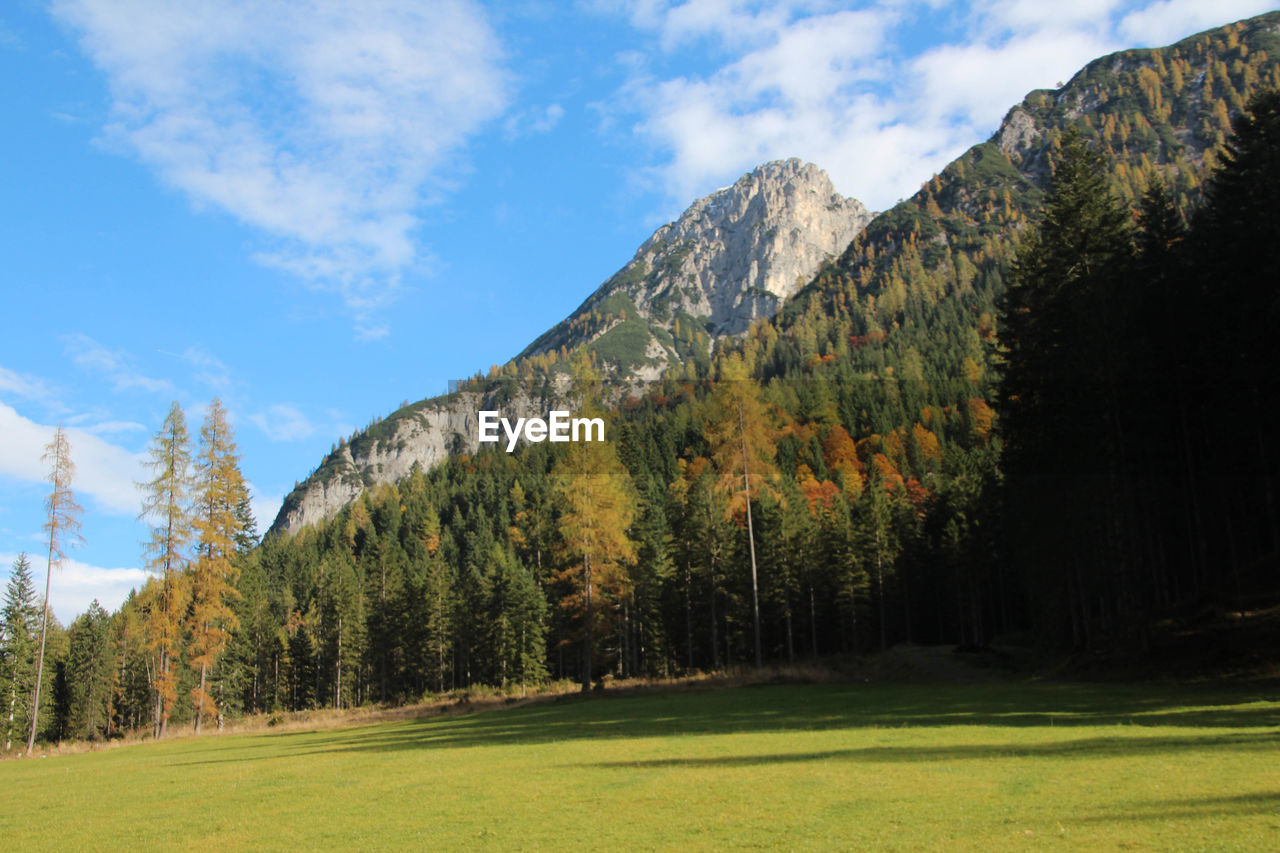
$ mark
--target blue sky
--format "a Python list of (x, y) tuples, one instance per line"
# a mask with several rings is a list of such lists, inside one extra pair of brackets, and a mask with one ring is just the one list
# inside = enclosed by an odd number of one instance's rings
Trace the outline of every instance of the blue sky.
[(139, 460), (173, 399), (183, 404), (194, 433), (209, 399), (219, 395), (231, 413), (261, 530), (269, 526), (283, 496), (315, 467), (336, 440), (402, 404), (444, 391), (448, 381), (505, 361), (566, 314), (628, 259), (646, 236), (694, 200), (767, 160), (798, 155), (827, 169), (840, 191), (879, 211), (908, 195), (962, 150), (992, 134), (1006, 110), (1033, 88), (1056, 86), (1093, 57), (1126, 47), (1160, 45), (1273, 7), (1249, 0), (1079, 0), (1070, 4), (1020, 0), (749, 3), (729, 0), (483, 3), (470, 0), (303, 0), (276, 4), (241, 0), (10, 0), (0, 11), (0, 273), (5, 311), (0, 341), (0, 562), (26, 550), (43, 584), (43, 447), (58, 422), (69, 429), (85, 541), (54, 575), (53, 606), (64, 623), (96, 597), (113, 609), (140, 579)]

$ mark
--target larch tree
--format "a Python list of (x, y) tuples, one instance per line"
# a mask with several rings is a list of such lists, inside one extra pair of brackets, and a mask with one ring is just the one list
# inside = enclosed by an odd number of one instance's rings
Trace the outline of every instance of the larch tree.
[(27, 754), (34, 749), (37, 728), (44, 659), (50, 610), (51, 577), (54, 569), (65, 557), (64, 548), (81, 540), (79, 533), (81, 508), (75, 500), (71, 487), (75, 468), (70, 456), (70, 445), (63, 427), (59, 424), (50, 443), (46, 446), (42, 461), (50, 464), (49, 480), (53, 488), (46, 500), (47, 519), (44, 528), (48, 535), (48, 549), (45, 596), (42, 610), (40, 640), (36, 664), (36, 682), (33, 694)]
[(198, 684), (192, 691), (195, 714), (195, 732), (200, 732), (204, 715), (218, 715), (217, 705), (209, 691), (210, 673), (238, 624), (230, 599), (236, 595), (237, 564), (234, 560), (244, 521), (238, 512), (247, 489), (240, 469), (236, 443), (225, 410), (216, 397), (211, 404), (202, 425), (200, 449), (196, 461), (196, 479), (193, 521), (196, 538), (196, 557), (191, 569), (191, 600), (188, 617), (188, 627), (191, 633), (190, 664), (198, 674)]
[(159, 657), (154, 679), (155, 703), (154, 735), (163, 738), (177, 697), (177, 661), (181, 654), (182, 624), (187, 605), (184, 574), (188, 561), (186, 556), (193, 532), (190, 504), (192, 487), (190, 438), (182, 408), (174, 401), (161, 428), (153, 438), (146, 466), (152, 475), (151, 479), (140, 484), (143, 494), (141, 518), (151, 521), (148, 541), (145, 546), (146, 567), (160, 579), (159, 600), (147, 623), (150, 644)]
[(708, 437), (713, 463), (718, 474), (717, 487), (728, 498), (726, 512), (734, 518), (745, 516), (751, 567), (755, 665), (759, 669), (763, 664), (758, 575), (751, 504), (777, 478), (776, 457), (776, 434), (761, 396), (759, 385), (748, 375), (745, 363), (734, 353), (721, 364), (719, 381), (713, 396)]
[[(554, 494), (562, 507), (560, 527), (567, 565), (558, 577), (569, 582), (572, 592), (560, 604), (565, 610), (581, 612), (584, 626), (583, 647), (582, 692), (589, 692), (592, 684), (595, 625), (599, 613), (601, 592), (620, 595), (628, 584), (627, 567), (634, 562), (636, 549), (628, 533), (636, 513), (636, 498), (629, 474), (619, 459), (614, 445), (606, 441), (574, 442), (552, 473)], [(589, 365), (580, 360), (574, 367), (576, 386), (583, 401), (581, 411), (584, 417), (596, 417), (594, 398), (599, 382)]]

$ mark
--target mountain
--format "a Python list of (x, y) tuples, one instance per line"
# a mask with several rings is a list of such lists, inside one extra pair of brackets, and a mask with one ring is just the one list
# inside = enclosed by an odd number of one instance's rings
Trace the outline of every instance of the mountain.
[[(572, 315), (538, 338), (511, 363), (550, 366), (582, 347), (594, 354), (611, 379), (620, 383), (654, 380), (673, 365), (707, 360), (713, 340), (743, 333), (754, 319), (772, 316), (781, 304), (807, 283), (822, 266), (833, 261), (872, 218), (859, 201), (839, 195), (825, 172), (813, 165), (792, 159), (764, 164), (731, 185), (694, 202), (675, 222), (662, 226), (638, 250), (633, 259), (589, 297)], [(477, 450), (476, 411), (500, 408), (515, 415), (544, 414), (558, 393), (556, 381), (550, 383), (484, 387), (480, 385), (406, 406), (334, 448), (317, 470), (288, 495), (271, 530), (291, 532), (333, 514), (374, 484), (393, 482), (408, 474), (416, 464), (426, 470), (451, 453)]]
[(709, 342), (745, 332), (753, 320), (774, 315), (782, 303), (806, 284), (822, 265), (840, 254), (873, 217), (859, 201), (839, 195), (822, 169), (794, 158), (762, 165), (733, 184), (693, 203), (676, 222), (665, 225), (640, 247), (633, 259), (586, 300), (573, 314), (533, 342), (517, 359), (586, 345), (622, 373), (653, 380), (667, 367), (692, 356), (706, 355)]

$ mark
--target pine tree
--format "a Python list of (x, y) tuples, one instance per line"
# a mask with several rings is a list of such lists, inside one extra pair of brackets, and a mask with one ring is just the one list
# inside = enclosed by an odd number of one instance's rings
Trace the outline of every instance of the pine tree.
[(191, 633), (190, 664), (199, 673), (199, 683), (193, 690), (196, 733), (200, 732), (204, 715), (218, 715), (218, 707), (209, 691), (209, 674), (228, 643), (231, 633), (238, 625), (230, 600), (235, 594), (237, 540), (243, 533), (243, 520), (237, 516), (237, 507), (242, 504), (246, 491), (233, 434), (220, 400), (214, 398), (201, 428), (201, 444), (196, 463), (196, 495), (194, 505), (194, 527), (196, 535), (196, 558), (191, 570), (191, 602), (187, 625)]
[(186, 554), (193, 532), (190, 503), (192, 487), (190, 440), (183, 411), (175, 400), (171, 405), (163, 425), (153, 439), (146, 464), (153, 477), (140, 485), (144, 492), (141, 518), (153, 521), (145, 548), (147, 568), (159, 577), (159, 601), (147, 624), (151, 645), (160, 654), (154, 680), (155, 706), (154, 735), (164, 737), (177, 696), (177, 662), (180, 657), (183, 619), (187, 606), (186, 585), (182, 579), (188, 563)]
[(36, 666), (36, 683), (33, 693), (31, 723), (27, 747), (28, 755), (33, 750), (37, 731), (39, 706), (50, 611), (50, 587), (53, 570), (65, 558), (64, 547), (82, 540), (79, 535), (81, 507), (76, 503), (71, 487), (75, 468), (70, 456), (70, 445), (62, 425), (56, 428), (52, 441), (46, 447), (42, 460), (51, 464), (49, 479), (53, 488), (46, 501), (47, 519), (44, 528), (49, 535), (45, 594), (41, 619), (41, 634)]

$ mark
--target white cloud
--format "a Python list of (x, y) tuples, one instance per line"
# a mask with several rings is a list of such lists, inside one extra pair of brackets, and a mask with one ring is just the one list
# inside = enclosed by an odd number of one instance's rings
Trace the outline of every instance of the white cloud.
[(255, 424), (273, 441), (287, 442), (304, 439), (315, 433), (315, 427), (307, 417), (295, 406), (288, 404), (275, 404), (263, 411), (251, 415), (249, 419)]
[[(107, 512), (132, 516), (139, 512), (140, 498), (135, 482), (142, 478), (144, 454), (136, 453), (104, 440), (92, 432), (72, 426), (66, 430), (71, 449), (71, 457), (76, 469), (72, 484), (73, 491), (82, 502), (85, 495), (89, 496)], [(36, 423), (24, 417), (7, 405), (0, 403), (0, 434), (5, 438), (0, 444), (0, 474), (31, 482), (44, 482), (48, 475), (47, 464), (40, 460), (52, 438), (55, 427)]]
[[(606, 108), (602, 128), (611, 127), (622, 113), (633, 116), (635, 130), (650, 141), (663, 159), (647, 173), (679, 206), (767, 160), (798, 156), (825, 167), (840, 190), (879, 210), (914, 192), (929, 175), (996, 130), (1003, 114), (1033, 88), (1055, 87), (1092, 59), (1136, 43), (1163, 44), (1201, 29), (1265, 10), (1267, 4), (1240, 0), (1215, 5), (1169, 0), (1138, 4), (1107, 0), (1046, 4), (1040, 0), (976, 0), (967, 4), (890, 0), (859, 4), (828, 2), (764, 4), (726, 0), (691, 0), (680, 4), (648, 0), (602, 6), (625, 15), (663, 51), (717, 49), (725, 60), (704, 75), (657, 78), (649, 70), (655, 63), (630, 63), (630, 78)], [(919, 30), (926, 19), (934, 23), (933, 46), (913, 51), (904, 33)]]
[(151, 378), (142, 374), (132, 367), (130, 356), (123, 351), (108, 349), (87, 335), (82, 334), (62, 335), (65, 353), (80, 367), (104, 375), (111, 380), (114, 390), (120, 391), (134, 389), (155, 393), (174, 391), (172, 384), (167, 380)]
[(306, 0), (286, 5), (243, 0), (53, 0), (54, 13), (81, 32), (83, 48), (110, 80), (114, 114), (107, 138), (126, 147), (197, 204), (213, 206), (264, 232), (272, 242), (257, 257), (340, 294), (360, 325), (375, 329), (369, 318), (395, 294), (401, 273), (423, 260), (411, 234), (419, 223), (415, 210), (449, 190), (444, 168), (466, 139), (507, 105), (507, 80), (499, 65), (502, 51), (480, 8), (468, 0), (442, 0), (426, 5), (406, 0), (370, 0), (356, 4)]
[[(763, 161), (797, 155), (826, 166), (836, 176), (841, 161), (853, 158), (868, 136), (893, 124), (885, 105), (870, 96), (870, 85), (884, 82), (890, 69), (876, 54), (893, 16), (883, 9), (839, 12), (802, 19), (778, 27), (771, 43), (746, 53), (708, 77), (634, 82), (628, 92), (645, 116), (638, 130), (672, 153), (671, 161), (658, 169), (659, 178), (674, 198), (685, 201)], [(863, 171), (873, 172), (872, 164), (863, 164)]]
[(1276, 9), (1275, 0), (1217, 0), (1211, 4), (1200, 0), (1162, 0), (1127, 14), (1120, 23), (1119, 32), (1128, 41), (1138, 44), (1152, 46), (1167, 44), (1198, 32)]
[[(147, 579), (147, 572), (140, 568), (101, 568), (68, 558), (55, 567), (50, 586), (50, 601), (54, 614), (65, 628), (77, 616), (85, 612), (95, 598), (108, 613), (117, 610), (128, 596), (129, 592), (142, 586)], [(43, 601), (46, 573), (45, 558), (28, 552), (33, 584), (37, 591), (37, 603)], [(0, 564), (7, 573), (17, 558), (18, 554), (0, 554)]]

